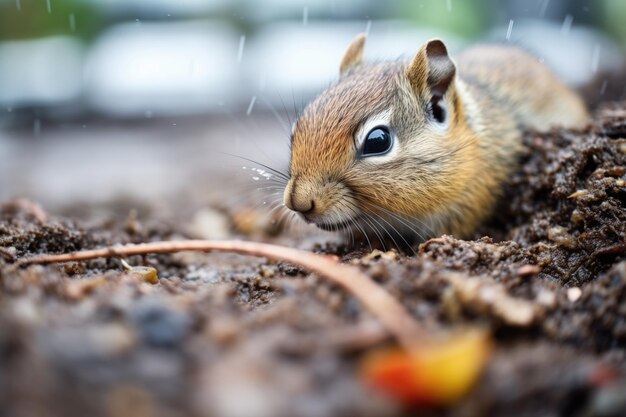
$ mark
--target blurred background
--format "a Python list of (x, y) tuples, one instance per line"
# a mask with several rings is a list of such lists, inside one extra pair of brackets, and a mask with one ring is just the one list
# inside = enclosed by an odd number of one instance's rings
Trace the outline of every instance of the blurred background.
[(251, 158), (278, 168), (286, 167), (289, 129), (298, 109), (337, 77), (339, 61), (348, 42), (359, 32), (369, 32), (366, 57), (372, 59), (412, 55), (427, 38), (443, 37), (453, 53), (468, 44), (486, 40), (523, 45), (556, 70), (568, 83), (583, 91), (591, 107), (602, 101), (624, 98), (624, 51), (626, 43), (626, 3), (622, 0), (401, 0), (395, 1), (359, 0), (0, 0), (0, 199), (25, 196), (61, 211), (80, 203), (97, 204), (120, 200), (163, 202), (163, 206), (236, 202), (246, 184), (256, 187), (259, 178), (242, 168), (247, 163), (228, 154)]

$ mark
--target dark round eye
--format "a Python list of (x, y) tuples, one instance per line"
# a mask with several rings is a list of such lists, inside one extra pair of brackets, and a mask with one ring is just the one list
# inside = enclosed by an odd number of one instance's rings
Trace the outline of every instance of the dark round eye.
[(387, 127), (379, 126), (371, 130), (367, 135), (363, 144), (362, 155), (365, 156), (387, 153), (391, 149), (392, 143), (392, 136)]

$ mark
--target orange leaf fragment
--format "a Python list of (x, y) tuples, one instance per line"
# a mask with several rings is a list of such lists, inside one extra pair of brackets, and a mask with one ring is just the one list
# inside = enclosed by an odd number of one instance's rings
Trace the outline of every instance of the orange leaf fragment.
[(366, 357), (362, 364), (361, 375), (367, 384), (397, 400), (407, 406), (436, 406), (454, 404), (471, 390), (482, 373), (490, 355), (491, 349), (491, 339), (486, 331), (474, 329), (457, 333), (451, 336), (416, 347), (409, 352), (397, 348), (378, 351)]

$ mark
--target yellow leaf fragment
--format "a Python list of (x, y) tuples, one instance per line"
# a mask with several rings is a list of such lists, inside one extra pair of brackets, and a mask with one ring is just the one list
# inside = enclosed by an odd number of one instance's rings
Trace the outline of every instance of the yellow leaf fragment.
[(483, 371), (491, 353), (491, 339), (485, 330), (473, 329), (456, 333), (451, 336), (416, 347), (409, 352), (398, 349), (377, 351), (366, 357), (362, 364), (362, 377), (367, 384), (394, 398), (407, 406), (416, 406), (420, 405), (433, 406), (450, 405), (460, 400), (473, 388)]
[(588, 194), (590, 192), (586, 189), (580, 189), (582, 190), (578, 190), (568, 196), (568, 198), (573, 199), (579, 198)]
[(138, 266), (134, 266), (129, 271), (130, 273), (141, 277), (144, 281), (151, 284), (155, 284), (159, 283), (158, 273), (156, 269), (152, 267)]

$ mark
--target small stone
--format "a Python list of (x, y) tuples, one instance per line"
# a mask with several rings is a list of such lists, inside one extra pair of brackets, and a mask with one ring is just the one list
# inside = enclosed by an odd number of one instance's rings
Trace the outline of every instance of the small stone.
[(209, 327), (209, 333), (212, 338), (218, 343), (223, 345), (230, 344), (236, 340), (240, 333), (240, 327), (236, 320), (231, 318), (224, 317), (220, 317), (219, 319), (212, 320)]
[(572, 222), (573, 223), (577, 225), (583, 222), (584, 220), (584, 216), (581, 212), (580, 210), (576, 209), (572, 212), (570, 219)]
[(569, 249), (575, 249), (577, 246), (577, 242), (574, 236), (568, 233), (568, 230), (564, 227), (560, 226), (556, 226), (548, 229), (548, 239), (556, 243), (557, 245), (565, 247)]
[(264, 278), (271, 278), (275, 276), (276, 274), (276, 267), (272, 266), (261, 265), (259, 272), (259, 275)]
[(552, 291), (545, 289), (541, 289), (537, 295), (536, 299), (537, 303), (538, 303), (546, 307), (551, 308), (555, 306), (556, 304), (556, 294)]
[(230, 237), (230, 231), (229, 222), (226, 216), (222, 212), (212, 209), (207, 208), (199, 211), (194, 215), (191, 225), (192, 233), (200, 238), (207, 239), (224, 239)]
[(186, 313), (179, 311), (173, 309), (164, 304), (164, 300), (154, 297), (140, 300), (135, 306), (131, 312), (131, 318), (137, 327), (138, 331), (145, 343), (153, 346), (167, 348), (173, 348), (180, 345), (191, 329), (191, 319)]
[(86, 295), (94, 291), (98, 287), (104, 285), (107, 281), (105, 277), (96, 277), (98, 278), (82, 279), (78, 279), (80, 280), (73, 279), (66, 283), (64, 287), (64, 294), (68, 299), (73, 300), (80, 300)]
[(126, 230), (129, 234), (133, 235), (137, 235), (141, 233), (142, 229), (142, 225), (138, 218), (138, 213), (136, 209), (131, 209), (126, 221)]
[(527, 264), (529, 265), (524, 265), (518, 268), (516, 273), (520, 276), (527, 276), (536, 275), (541, 272), (541, 268), (535, 265), (531, 265)]
[(240, 233), (246, 235), (250, 235), (260, 231), (263, 229), (262, 219), (258, 212), (248, 209), (239, 210), (232, 215), (232, 222), (235, 229)]
[(582, 294), (582, 290), (578, 287), (572, 287), (567, 289), (567, 296), (570, 301), (573, 302), (577, 301), (580, 298)]

